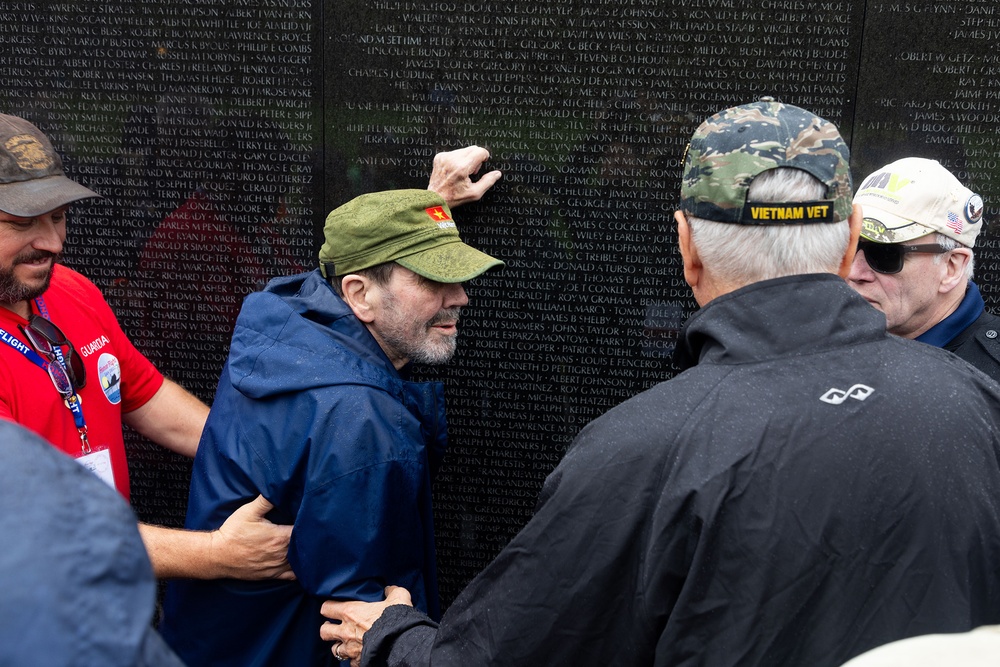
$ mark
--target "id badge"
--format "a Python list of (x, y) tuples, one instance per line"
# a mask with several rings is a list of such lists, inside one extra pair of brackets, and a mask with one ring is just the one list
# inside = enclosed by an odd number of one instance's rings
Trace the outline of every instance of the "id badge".
[(95, 448), (89, 453), (80, 456), (75, 460), (96, 475), (113, 489), (116, 489), (115, 485), (110, 452), (109, 448), (106, 447), (102, 448)]

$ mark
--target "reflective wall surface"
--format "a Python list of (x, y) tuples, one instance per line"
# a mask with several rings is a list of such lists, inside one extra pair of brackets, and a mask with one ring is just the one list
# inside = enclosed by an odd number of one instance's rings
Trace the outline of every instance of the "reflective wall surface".
[[(1000, 34), (1000, 7), (991, 0), (884, 1), (737, 0), (515, 0), (505, 3), (392, 0), (166, 0), (162, 3), (13, 1), (0, 29), (0, 110), (24, 116), (50, 134), (73, 176), (105, 197), (74, 210), (65, 261), (101, 286), (133, 341), (166, 373), (210, 402), (242, 297), (274, 276), (313, 268), (325, 212), (361, 193), (397, 187), (425, 187), (433, 153), (474, 143), (488, 147), (504, 177), (484, 201), (455, 212), (464, 240), (507, 261), (507, 267), (468, 284), (471, 303), (462, 320), (459, 352), (450, 366), (415, 369), (417, 376), (447, 383), (451, 449), (435, 490), (442, 588), (447, 601), (503, 546), (529, 517), (542, 482), (584, 424), (628, 397), (674, 375), (670, 357), (682, 324), (696, 307), (683, 280), (673, 224), (684, 144), (695, 127), (712, 112), (768, 95), (809, 109), (837, 123), (852, 146), (856, 183), (881, 164), (905, 155), (935, 156), (986, 199), (988, 224), (977, 253), (977, 279), (990, 306), (997, 306), (1000, 109), (1000, 60), (992, 48)], [(176, 524), (183, 519), (189, 463), (131, 436), (134, 505), (145, 520)]]

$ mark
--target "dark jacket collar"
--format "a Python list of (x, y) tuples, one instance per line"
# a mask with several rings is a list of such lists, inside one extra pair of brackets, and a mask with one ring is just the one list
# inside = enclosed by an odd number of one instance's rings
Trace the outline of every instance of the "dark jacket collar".
[(807, 274), (760, 281), (716, 298), (693, 315), (683, 327), (673, 361), (683, 370), (699, 363), (735, 364), (755, 362), (778, 357), (807, 354), (886, 337), (884, 316), (861, 298), (838, 276), (831, 274)]

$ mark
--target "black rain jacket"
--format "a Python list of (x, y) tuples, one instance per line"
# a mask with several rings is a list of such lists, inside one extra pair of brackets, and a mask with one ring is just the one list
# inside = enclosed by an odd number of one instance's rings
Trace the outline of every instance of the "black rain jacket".
[(438, 627), (407, 607), (391, 607), (366, 635), (362, 665), (469, 667), (488, 665), (720, 667), (835, 666), (873, 647), (912, 635), (963, 631), (1000, 621), (1000, 389), (985, 375), (941, 349), (886, 334), (884, 318), (834, 275), (809, 275), (760, 282), (714, 300), (688, 321), (679, 344), (679, 358), (693, 367), (620, 405), (588, 425), (544, 485), (535, 516), (453, 603)]

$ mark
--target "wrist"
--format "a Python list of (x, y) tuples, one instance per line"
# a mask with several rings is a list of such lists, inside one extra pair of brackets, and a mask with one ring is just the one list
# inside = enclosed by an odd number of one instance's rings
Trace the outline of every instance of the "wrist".
[(227, 552), (225, 545), (225, 539), (220, 530), (217, 529), (204, 533), (208, 539), (208, 545), (207, 552), (202, 560), (207, 575), (203, 578), (217, 579), (230, 578), (234, 575), (225, 557)]

